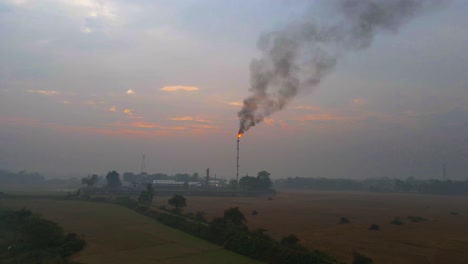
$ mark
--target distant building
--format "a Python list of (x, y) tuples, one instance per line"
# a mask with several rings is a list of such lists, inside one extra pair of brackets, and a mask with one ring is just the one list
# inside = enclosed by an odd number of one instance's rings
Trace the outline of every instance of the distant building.
[(172, 180), (153, 180), (153, 187), (156, 188), (185, 188), (186, 183), (188, 183), (189, 188), (190, 187), (194, 187), (201, 186), (201, 185), (199, 182), (184, 182)]

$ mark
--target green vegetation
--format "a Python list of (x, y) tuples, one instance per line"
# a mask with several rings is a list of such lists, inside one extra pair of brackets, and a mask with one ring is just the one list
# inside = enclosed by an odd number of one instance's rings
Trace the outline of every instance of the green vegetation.
[(180, 212), (181, 208), (187, 206), (187, 201), (185, 197), (181, 195), (174, 195), (173, 197), (168, 200), (168, 204), (174, 207), (176, 212)]
[(108, 187), (120, 187), (122, 185), (120, 180), (119, 173), (115, 171), (110, 171), (106, 176), (107, 183)]
[(370, 258), (362, 254), (355, 251), (353, 253), (353, 260), (352, 264), (372, 264), (373, 262), (374, 261)]
[(91, 175), (88, 175), (88, 176), (81, 179), (81, 183), (89, 188), (90, 188), (96, 185), (96, 184), (99, 180), (99, 176), (95, 174)]
[(146, 190), (143, 190), (140, 195), (138, 199), (139, 202), (146, 205), (150, 205), (151, 204), (153, 200), (154, 192), (152, 186), (152, 184), (147, 184), (146, 187), (147, 187)]
[(34, 214), (29, 210), (23, 208), (19, 210), (0, 210), (0, 262), (5, 264), (10, 263), (35, 263), (39, 264), (46, 263), (72, 263), (68, 259), (71, 255), (83, 249), (85, 245), (85, 241), (76, 234), (72, 233), (65, 234), (62, 228), (54, 222), (43, 218), (36, 214)]
[(249, 257), (270, 263), (318, 263), (329, 264), (336, 263), (335, 258), (323, 252), (317, 250), (311, 251), (299, 245), (298, 239), (295, 235), (291, 235), (285, 238), (280, 242), (274, 240), (264, 233), (264, 229), (258, 229), (254, 231), (249, 231), (246, 224), (247, 220), (238, 207), (230, 208), (224, 211), (223, 217), (217, 217), (210, 221), (207, 226), (206, 221), (197, 221), (192, 217), (185, 217), (179, 214), (172, 214), (154, 210), (147, 206), (140, 205), (128, 197), (126, 198), (120, 198), (118, 203), (129, 207), (142, 214), (157, 220), (164, 224), (209, 241), (222, 246), (224, 248)]
[(300, 241), (298, 237), (294, 234), (289, 234), (291, 235), (286, 236), (281, 239), (280, 244), (283, 245), (290, 247), (300, 246), (299, 245), (299, 241)]
[(346, 224), (350, 223), (350, 220), (349, 219), (345, 217), (341, 217), (339, 221), (338, 220), (338, 224)]
[(419, 222), (426, 221), (428, 220), (424, 218), (419, 216), (409, 216), (406, 218), (410, 221), (416, 223), (414, 222)]
[(380, 230), (380, 226), (377, 224), (371, 224), (371, 227), (370, 225), (369, 230), (374, 230), (375, 231)]
[(396, 217), (392, 220), (391, 224), (396, 225), (402, 225), (404, 224), (399, 217)]
[(245, 190), (267, 190), (272, 186), (272, 182), (270, 178), (270, 173), (266, 171), (262, 171), (257, 174), (257, 177), (246, 176), (242, 177), (239, 181), (239, 187)]
[[(178, 264), (187, 263), (194, 263), (213, 264), (217, 263), (238, 264), (258, 263), (251, 259), (226, 250), (221, 247), (180, 231), (170, 228), (152, 219), (120, 206), (109, 203), (114, 200), (107, 199), (108, 203), (93, 203), (86, 201), (38, 199), (34, 200), (25, 198), (19, 199), (2, 199), (2, 205), (12, 208), (19, 208), (26, 206), (61, 224), (65, 230), (71, 230), (82, 235), (88, 240), (85, 249), (78, 254), (73, 256), (72, 260), (90, 264), (113, 263), (153, 263), (157, 262)], [(124, 198), (118, 198), (119, 203), (128, 205), (135, 204), (139, 206), (138, 202), (132, 199)], [(0, 234), (0, 240), (4, 237)]]
[(406, 179), (375, 178), (359, 180), (355, 179), (342, 179), (320, 178), (298, 177), (292, 178), (291, 177), (284, 179), (279, 179), (275, 181), (275, 187), (279, 188), (296, 189), (327, 190), (350, 190), (359, 191), (413, 193), (441, 194), (448, 195), (468, 195), (468, 180), (463, 181), (447, 180), (420, 180), (410, 177)]

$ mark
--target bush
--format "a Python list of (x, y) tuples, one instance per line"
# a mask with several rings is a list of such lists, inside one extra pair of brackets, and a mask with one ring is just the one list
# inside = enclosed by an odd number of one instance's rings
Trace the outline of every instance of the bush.
[(424, 218), (419, 216), (408, 216), (407, 219), (412, 222), (419, 222), (426, 221), (428, 220)]
[(353, 260), (352, 264), (371, 264), (373, 263), (372, 259), (366, 256), (355, 251), (353, 253)]
[(252, 214), (254, 216), (258, 215), (258, 213), (255, 209), (254, 211), (253, 209)]
[(341, 217), (338, 223), (339, 224), (346, 224), (350, 223), (350, 220), (349, 219), (345, 217)]
[(289, 246), (296, 246), (298, 245), (300, 240), (299, 239), (295, 234), (290, 234), (290, 235), (283, 237), (280, 242), (281, 245)]
[(66, 258), (84, 248), (85, 244), (84, 240), (74, 233), (65, 234), (62, 228), (55, 222), (42, 218), (38, 215), (26, 209), (22, 209), (17, 211), (8, 210), (0, 211), (0, 234), (2, 234), (0, 241), (0, 263), (70, 263)]
[(198, 221), (203, 222), (207, 222), (207, 219), (205, 217), (206, 213), (203, 211), (197, 211), (195, 214), (195, 219)]
[(380, 230), (380, 226), (376, 224), (371, 224), (371, 227), (370, 225), (369, 230)]
[(398, 225), (403, 225), (404, 224), (400, 219), (399, 217), (395, 217), (393, 221), (392, 220), (391, 224)]

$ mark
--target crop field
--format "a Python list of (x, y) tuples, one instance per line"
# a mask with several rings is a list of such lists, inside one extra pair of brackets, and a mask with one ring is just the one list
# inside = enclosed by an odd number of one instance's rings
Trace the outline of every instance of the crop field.
[[(183, 210), (189, 212), (205, 211), (207, 219), (222, 215), (224, 210), (231, 207), (239, 207), (247, 218), (250, 229), (263, 228), (269, 230), (265, 233), (277, 239), (292, 233), (298, 236), (302, 245), (310, 248), (322, 250), (332, 254), (340, 261), (351, 263), (353, 250), (355, 250), (372, 258), (375, 263), (452, 263), (467, 263), (468, 255), (468, 197), (422, 195), (418, 194), (397, 194), (342, 192), (298, 191), (281, 191), (271, 200), (265, 198), (231, 197), (187, 197), (189, 206)], [(154, 206), (167, 205), (167, 197), (155, 197)], [(379, 224), (380, 230), (368, 230), (371, 224)], [(349, 224), (338, 224), (341, 217), (348, 218)], [(399, 225), (392, 223), (399, 216)], [(255, 210), (257, 215), (251, 214)]]
[(88, 264), (99, 263), (213, 263), (258, 263), (250, 259), (223, 249), (218, 246), (165, 226), (151, 219), (136, 213), (128, 209), (114, 205), (73, 201), (42, 199), (17, 199), (5, 198), (0, 200), (0, 207), (17, 208), (26, 207), (34, 212), (38, 212), (46, 218), (54, 221), (61, 225), (67, 232), (74, 232), (83, 236), (87, 242), (85, 249), (74, 256), (73, 260)]

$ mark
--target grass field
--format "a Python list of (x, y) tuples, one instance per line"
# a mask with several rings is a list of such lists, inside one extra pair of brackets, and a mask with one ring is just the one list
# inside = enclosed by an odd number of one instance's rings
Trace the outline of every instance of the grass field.
[[(339, 192), (291, 191), (281, 191), (272, 201), (264, 198), (230, 197), (188, 197), (188, 206), (184, 212), (206, 211), (208, 219), (222, 215), (224, 210), (230, 207), (239, 207), (247, 217), (249, 228), (266, 228), (268, 234), (277, 239), (294, 232), (300, 239), (303, 245), (310, 248), (320, 249), (332, 254), (340, 261), (351, 263), (353, 249), (373, 258), (374, 263), (403, 263), (468, 263), (468, 197), (458, 197), (409, 194), (391, 194)], [(155, 197), (154, 206), (167, 205), (167, 197)], [(413, 223), (407, 219), (408, 216), (419, 216), (428, 220)], [(350, 224), (337, 224), (342, 215), (350, 220)], [(401, 217), (402, 225), (390, 224), (395, 217)], [(378, 224), (381, 230), (373, 231), (368, 229), (371, 224)], [(252, 216), (252, 210), (258, 211), (258, 215)]]
[(22, 199), (0, 199), (0, 207), (19, 208), (25, 207), (41, 214), (46, 218), (57, 222), (68, 232), (74, 232), (84, 236), (88, 244), (85, 249), (73, 257), (74, 260), (89, 264), (116, 263), (253, 263), (259, 263), (250, 259), (223, 249), (217, 246), (184, 233), (167, 227), (151, 219), (136, 213), (128, 209), (114, 205), (82, 202), (78, 201), (68, 201), (41, 199), (32, 200)]

